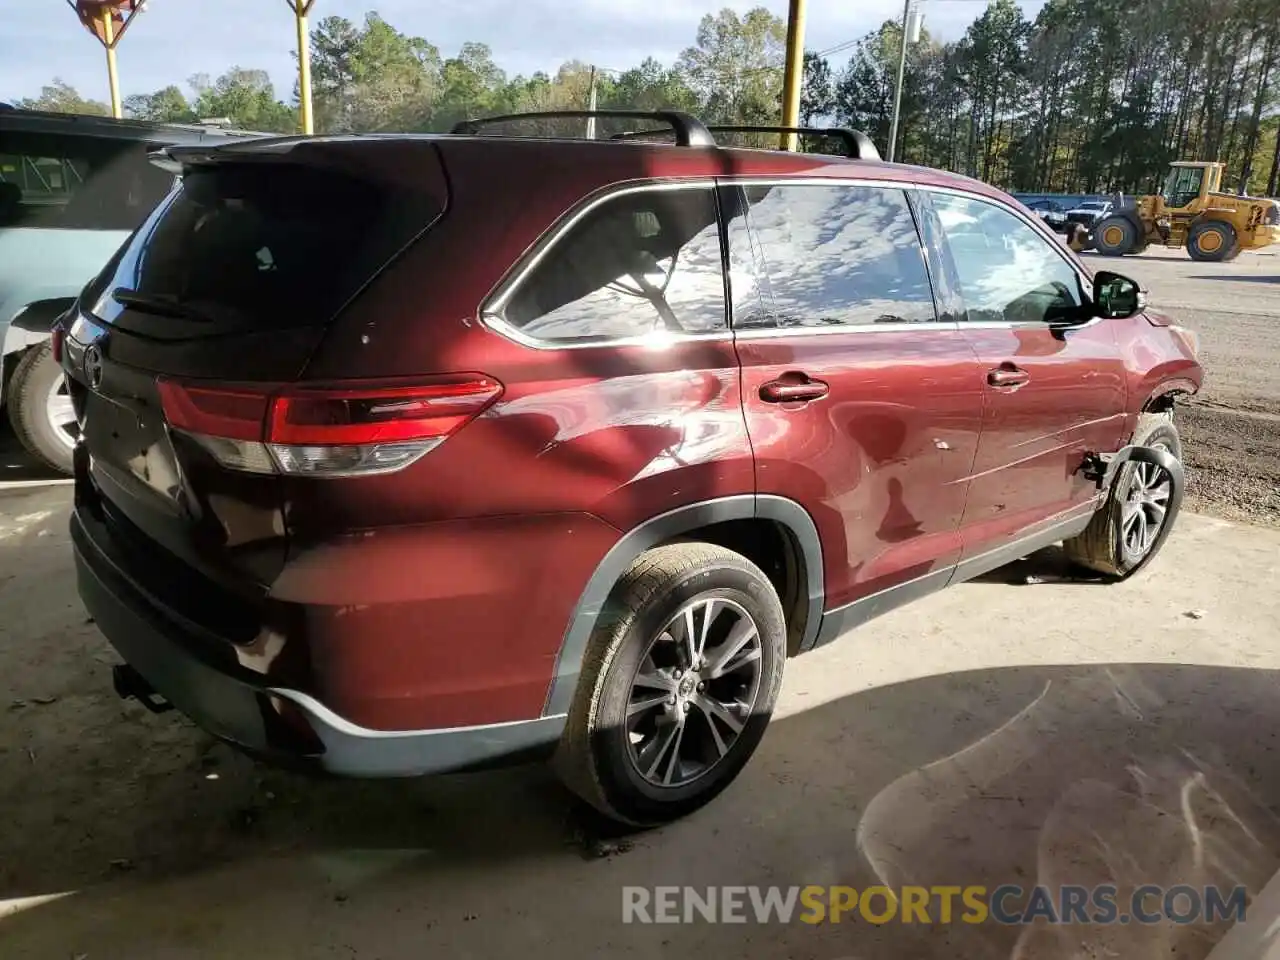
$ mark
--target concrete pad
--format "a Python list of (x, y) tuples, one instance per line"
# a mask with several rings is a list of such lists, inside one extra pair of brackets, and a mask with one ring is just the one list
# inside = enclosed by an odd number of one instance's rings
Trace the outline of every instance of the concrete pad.
[(1243, 884), (1257, 894), (1280, 865), (1280, 766), (1276, 761), (1280, 533), (1185, 514), (1164, 552), (1141, 578), (1115, 587), (1063, 579), (1062, 557), (1054, 549), (872, 623), (850, 638), (789, 664), (779, 716), (740, 781), (705, 811), (671, 827), (628, 838), (606, 836), (539, 767), (414, 782), (358, 783), (302, 779), (241, 762), (172, 715), (156, 718), (109, 695), (109, 653), (75, 601), (65, 533), (66, 490), (12, 493), (1, 502), (5, 517), (39, 517), (0, 532), (0, 801), (0, 949), (2, 957), (571, 957), (964, 958), (1204, 957), (1226, 925), (1019, 927), (986, 924), (623, 924), (622, 891), (627, 885), (982, 884)]

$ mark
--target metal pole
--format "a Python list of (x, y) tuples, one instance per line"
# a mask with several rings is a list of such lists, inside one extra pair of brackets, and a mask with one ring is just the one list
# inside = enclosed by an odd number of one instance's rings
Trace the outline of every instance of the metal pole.
[[(787, 127), (798, 127), (803, 79), (804, 24), (805, 0), (790, 0), (787, 35), (782, 112), (782, 126)], [(797, 146), (796, 134), (783, 134), (781, 145), (784, 150), (794, 151)]]
[(118, 119), (123, 116), (118, 76), (115, 46), (116, 42), (113, 17), (114, 9), (104, 6), (101, 11), (101, 15), (103, 30), (103, 43), (106, 53), (112, 116)]
[(309, 36), (307, 16), (315, 0), (288, 0), (295, 14), (298, 52), (300, 116), (302, 132), (309, 135), (314, 133), (309, 46)]
[(904, 0), (904, 7), (902, 23), (902, 38), (895, 91), (895, 95), (887, 154), (887, 160), (892, 163), (895, 157), (902, 91), (904, 79), (908, 40), (908, 30), (911, 4), (914, 0)]
[[(588, 111), (594, 113), (597, 109), (597, 71), (595, 66), (591, 66)], [(586, 138), (590, 140), (596, 140), (596, 118), (592, 116), (587, 119)]]

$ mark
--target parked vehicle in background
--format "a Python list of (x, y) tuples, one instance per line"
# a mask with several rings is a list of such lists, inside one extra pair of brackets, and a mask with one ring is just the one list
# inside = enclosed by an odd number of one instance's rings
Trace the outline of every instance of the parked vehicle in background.
[(164, 125), (0, 107), (0, 341), (3, 345), (3, 390), (0, 395), (16, 433), (26, 448), (51, 467), (70, 474), (72, 451), (78, 429), (60, 371), (50, 356), (48, 341), (51, 321), (68, 308), (82, 287), (170, 190), (175, 178), (147, 162), (147, 150), (170, 144), (224, 142), (237, 135), (213, 127)]
[(1069, 221), (1064, 207), (1056, 201), (1050, 200), (1038, 200), (1027, 204), (1030, 210), (1038, 216), (1051, 229), (1056, 233), (1067, 233)]
[(879, 613), (1057, 542), (1096, 579), (1120, 580), (1145, 567), (1167, 537), (1183, 495), (1173, 400), (1201, 385), (1194, 335), (1148, 310), (1133, 280), (1088, 269), (1035, 217), (998, 190), (950, 173), (881, 163), (865, 136), (849, 135), (851, 158), (719, 147), (715, 131), (680, 113), (623, 116), (632, 125), (672, 124), (675, 143), (501, 137), (502, 121), (470, 122), (457, 135), (299, 138), (165, 151), (183, 181), (85, 289), (54, 335), (83, 437), (76, 449), (73, 537), (80, 597), (125, 662), (114, 670), (117, 690), (159, 710), (175, 705), (207, 730), (260, 756), (353, 776), (414, 776), (552, 752), (564, 782), (610, 817), (653, 825), (690, 812), (716, 796), (745, 765), (768, 726), (786, 659), (835, 639)]
[(1112, 202), (1104, 200), (1086, 200), (1067, 210), (1066, 218), (1069, 223), (1083, 225), (1091, 232), (1096, 224), (1108, 215), (1112, 208)]
[(1160, 193), (1123, 200), (1093, 227), (1093, 246), (1101, 255), (1118, 256), (1142, 253), (1152, 242), (1174, 248), (1185, 247), (1192, 260), (1219, 262), (1234, 260), (1243, 249), (1263, 249), (1280, 239), (1280, 205), (1269, 199), (1248, 197), (1223, 192), (1222, 181), (1225, 165), (1217, 162), (1174, 162)]

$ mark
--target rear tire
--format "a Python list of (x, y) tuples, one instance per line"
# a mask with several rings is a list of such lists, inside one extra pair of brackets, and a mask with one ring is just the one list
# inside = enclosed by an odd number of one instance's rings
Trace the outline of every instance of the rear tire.
[(16, 436), (25, 448), (45, 465), (69, 476), (73, 471), (73, 450), (77, 435), (72, 422), (66, 420), (70, 410), (62, 369), (53, 359), (51, 344), (47, 341), (27, 351), (16, 368), (9, 384), (7, 400), (8, 415)]
[[(1122, 465), (1117, 472), (1102, 508), (1095, 513), (1084, 533), (1063, 542), (1064, 551), (1073, 563), (1113, 581), (1126, 579), (1141, 570), (1158, 552), (1169, 535), (1181, 504), (1180, 498), (1170, 482), (1162, 484), (1159, 475), (1164, 472), (1150, 464), (1131, 462)], [(1164, 449), (1181, 461), (1180, 438), (1169, 414), (1143, 414), (1140, 419), (1131, 444)], [(1159, 528), (1152, 531), (1140, 550), (1133, 547), (1134, 519), (1141, 523), (1144, 531), (1156, 511), (1150, 505), (1140, 504), (1135, 510), (1135, 500), (1130, 497), (1136, 491), (1153, 494), (1152, 499), (1158, 500), (1162, 486), (1167, 487)], [(1133, 518), (1140, 511), (1142, 518)]]
[(1212, 220), (1200, 222), (1194, 225), (1189, 234), (1187, 248), (1191, 259), (1200, 262), (1222, 262), (1234, 259), (1240, 252), (1239, 242), (1234, 227), (1223, 221)]
[(1102, 255), (1118, 257), (1131, 253), (1138, 245), (1139, 239), (1137, 229), (1127, 217), (1112, 216), (1104, 219), (1095, 226), (1092, 232), (1095, 249)]
[[(640, 556), (616, 586), (589, 641), (575, 698), (553, 766), (566, 786), (610, 818), (632, 826), (650, 826), (678, 819), (707, 804), (731, 783), (748, 761), (767, 728), (780, 686), (786, 652), (784, 615), (776, 591), (764, 573), (746, 558), (725, 548), (702, 543), (682, 543), (657, 547)], [(684, 645), (690, 615), (693, 620), (694, 647)]]

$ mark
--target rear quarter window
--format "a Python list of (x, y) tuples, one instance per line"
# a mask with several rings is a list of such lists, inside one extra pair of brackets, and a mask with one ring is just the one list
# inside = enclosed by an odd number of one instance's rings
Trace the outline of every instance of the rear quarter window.
[(557, 238), (516, 286), (501, 311), (503, 322), (530, 337), (547, 342), (602, 342), (663, 332), (690, 334), (714, 332), (727, 328), (723, 269), (714, 188), (708, 187), (641, 190), (603, 200)]

